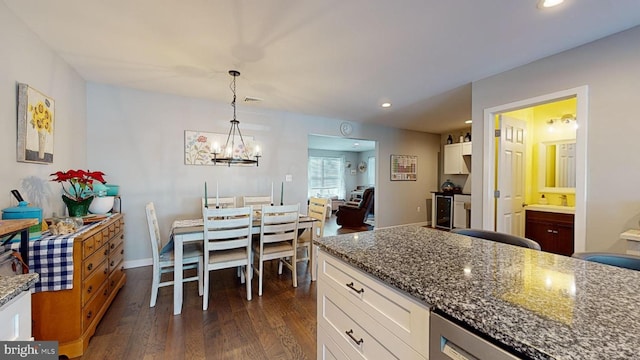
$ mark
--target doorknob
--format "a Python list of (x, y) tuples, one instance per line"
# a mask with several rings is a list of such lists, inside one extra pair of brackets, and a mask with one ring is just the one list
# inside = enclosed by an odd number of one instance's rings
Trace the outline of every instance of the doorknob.
[(522, 205), (523, 208), (527, 206), (528, 204), (523, 202)]

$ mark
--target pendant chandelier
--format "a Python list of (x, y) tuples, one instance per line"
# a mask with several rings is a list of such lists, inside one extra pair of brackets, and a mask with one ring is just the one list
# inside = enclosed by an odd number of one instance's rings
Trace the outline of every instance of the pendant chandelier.
[(233, 108), (233, 119), (230, 121), (231, 125), (226, 142), (223, 148), (216, 144), (212, 144), (212, 161), (214, 165), (218, 164), (237, 165), (258, 165), (261, 154), (257, 146), (250, 152), (245, 143), (239, 128), (239, 122), (236, 118), (236, 79), (241, 73), (235, 70), (229, 70), (229, 73), (233, 78), (231, 85), (231, 89), (233, 93), (233, 99), (231, 104)]

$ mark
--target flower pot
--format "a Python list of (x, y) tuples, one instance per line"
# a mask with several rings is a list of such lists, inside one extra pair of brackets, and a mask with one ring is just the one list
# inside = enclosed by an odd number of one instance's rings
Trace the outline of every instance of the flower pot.
[(87, 215), (89, 206), (93, 200), (93, 197), (89, 197), (80, 201), (77, 201), (66, 196), (67, 195), (62, 195), (63, 202), (66, 204), (68, 211), (68, 215), (71, 217), (81, 217)]

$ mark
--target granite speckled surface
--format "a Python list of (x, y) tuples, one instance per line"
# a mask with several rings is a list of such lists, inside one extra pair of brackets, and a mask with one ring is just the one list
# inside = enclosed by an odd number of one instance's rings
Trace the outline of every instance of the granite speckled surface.
[(403, 226), (372, 231), (327, 237), (314, 241), (321, 249), (368, 273), (459, 321), (468, 327), (485, 334), (528, 358), (536, 359), (640, 359), (640, 272), (610, 266), (488, 241), (417, 226)]
[(31, 286), (37, 282), (39, 278), (39, 274), (35, 273), (31, 273), (29, 274), (24, 274), (13, 276), (0, 276), (0, 306), (4, 305), (23, 291), (28, 290)]

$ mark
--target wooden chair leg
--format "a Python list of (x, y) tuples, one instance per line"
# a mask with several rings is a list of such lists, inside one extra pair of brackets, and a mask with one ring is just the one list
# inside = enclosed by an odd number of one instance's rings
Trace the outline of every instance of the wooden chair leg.
[(154, 271), (152, 281), (152, 285), (150, 303), (150, 307), (155, 307), (157, 299), (158, 291), (160, 280), (160, 269), (156, 269), (154, 266), (153, 271)]
[(203, 287), (204, 285), (203, 292), (203, 311), (206, 311), (208, 308), (209, 287), (209, 271), (208, 269), (204, 269), (204, 282)]

